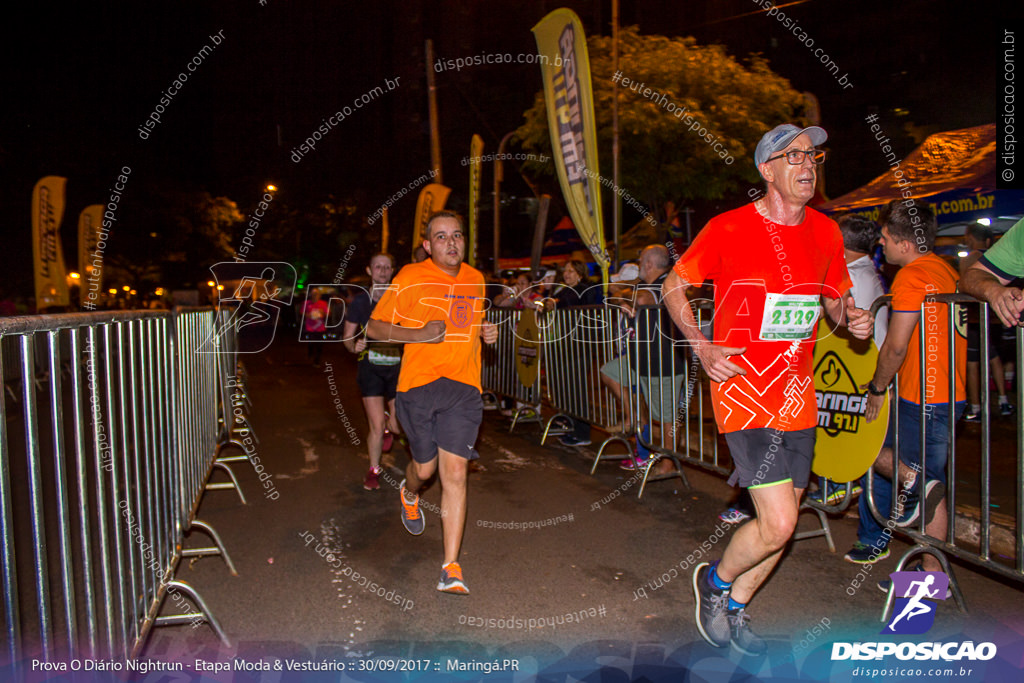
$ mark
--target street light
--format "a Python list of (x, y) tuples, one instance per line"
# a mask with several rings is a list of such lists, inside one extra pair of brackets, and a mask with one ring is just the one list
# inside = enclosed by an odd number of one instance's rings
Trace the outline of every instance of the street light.
[(265, 188), (267, 192), (274, 192), (278, 189), (276, 185), (272, 184), (267, 184)]
[(72, 271), (73, 272), (68, 273), (68, 277), (73, 280), (77, 280), (80, 279), (80, 274), (76, 272)]

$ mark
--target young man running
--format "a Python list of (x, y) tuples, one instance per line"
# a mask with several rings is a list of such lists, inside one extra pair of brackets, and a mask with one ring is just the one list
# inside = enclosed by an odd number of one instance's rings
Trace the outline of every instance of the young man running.
[(441, 510), (444, 551), (439, 591), (468, 594), (458, 560), (466, 517), (466, 497), (469, 461), (478, 457), (474, 448), (482, 418), (481, 381), (481, 338), (490, 345), (497, 340), (497, 327), (483, 320), (486, 304), (483, 274), (464, 263), (465, 241), (461, 219), (452, 212), (440, 211), (429, 219), (423, 246), (431, 258), (403, 267), (373, 312), (367, 332), (372, 338), (406, 343), (399, 379), (396, 408), (409, 440), (412, 457), (400, 489), (403, 524), (412, 535), (420, 535), (426, 523), (419, 507), (419, 492), (437, 470), (442, 486)]

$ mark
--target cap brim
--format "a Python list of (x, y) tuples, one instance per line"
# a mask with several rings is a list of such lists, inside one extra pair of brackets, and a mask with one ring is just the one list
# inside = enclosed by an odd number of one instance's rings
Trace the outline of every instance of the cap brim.
[(776, 153), (780, 152), (792, 143), (798, 137), (803, 134), (807, 134), (811, 141), (812, 145), (816, 147), (827, 141), (828, 137), (827, 133), (823, 128), (816, 126), (811, 126), (797, 131), (783, 139), (777, 146)]

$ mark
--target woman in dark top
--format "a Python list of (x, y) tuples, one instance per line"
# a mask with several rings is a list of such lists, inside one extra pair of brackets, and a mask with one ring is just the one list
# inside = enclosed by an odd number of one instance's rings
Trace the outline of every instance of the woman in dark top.
[[(561, 287), (555, 295), (556, 309), (566, 309), (583, 306), (598, 306), (604, 303), (602, 287), (589, 282), (585, 265), (582, 261), (573, 259), (565, 263), (561, 270), (565, 286)], [(570, 357), (569, 373), (574, 385), (582, 389), (574, 401), (576, 410), (585, 414), (586, 403), (591, 395), (589, 378), (591, 369), (585, 365), (582, 353), (581, 336), (587, 334), (587, 326), (577, 325), (573, 328), (573, 339), (571, 343), (575, 350)], [(591, 444), (590, 433), (590, 426), (587, 422), (571, 417), (572, 432), (559, 438), (562, 444), (568, 446), (583, 446)]]
[(592, 284), (588, 278), (585, 264), (581, 261), (573, 259), (567, 262), (562, 268), (562, 275), (565, 286), (561, 287), (555, 295), (556, 304), (557, 308), (568, 308), (576, 306), (595, 305), (603, 304), (602, 286)]

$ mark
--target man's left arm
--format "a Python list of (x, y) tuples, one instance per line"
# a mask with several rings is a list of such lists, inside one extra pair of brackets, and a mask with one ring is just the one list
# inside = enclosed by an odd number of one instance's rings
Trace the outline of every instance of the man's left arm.
[[(905, 359), (912, 336), (919, 322), (920, 314), (916, 312), (904, 311), (893, 311), (890, 316), (887, 336), (879, 352), (878, 361), (870, 383), (876, 389), (884, 392), (879, 396), (869, 392), (867, 398), (866, 418), (869, 423), (876, 419), (886, 398), (885, 390), (892, 381)], [(861, 388), (866, 390), (869, 386), (865, 385)]]

